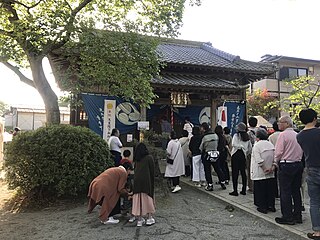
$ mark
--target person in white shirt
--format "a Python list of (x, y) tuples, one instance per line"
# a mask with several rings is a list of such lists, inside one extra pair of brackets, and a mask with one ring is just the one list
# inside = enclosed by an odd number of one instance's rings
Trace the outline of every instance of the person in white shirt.
[(192, 135), (192, 130), (194, 126), (190, 121), (190, 119), (188, 116), (184, 118), (186, 119), (184, 120), (185, 122), (183, 129), (184, 130), (188, 131), (188, 138), (191, 139)]
[(253, 147), (251, 157), (251, 179), (253, 180), (254, 190), (254, 203), (257, 207), (257, 211), (265, 214), (269, 212), (267, 211), (275, 212), (275, 187), (276, 181), (274, 177), (274, 173), (269, 170), (273, 163), (275, 147), (272, 143), (268, 141), (268, 134), (265, 129), (259, 128), (256, 132), (256, 142)]
[(247, 157), (251, 154), (252, 149), (252, 145), (248, 134), (246, 125), (242, 122), (241, 122), (237, 125), (236, 130), (236, 134), (234, 134), (232, 141), (231, 160), (232, 176), (233, 188), (233, 192), (229, 193), (229, 195), (236, 196), (238, 196), (238, 180), (239, 172), (241, 173), (242, 181), (242, 190), (239, 194), (246, 195), (247, 180), (246, 169), (246, 161)]
[(122, 144), (119, 138), (120, 134), (119, 130), (116, 128), (115, 127), (112, 131), (111, 136), (109, 139), (108, 143), (110, 152), (111, 153), (114, 160), (115, 166), (119, 166), (122, 157), (121, 156), (121, 152)]

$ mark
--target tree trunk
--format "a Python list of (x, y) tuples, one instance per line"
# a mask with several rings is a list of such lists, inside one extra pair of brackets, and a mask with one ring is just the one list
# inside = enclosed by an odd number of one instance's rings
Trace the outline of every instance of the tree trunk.
[(37, 90), (41, 96), (44, 102), (45, 106), (46, 114), (46, 118), (47, 124), (60, 124), (60, 112), (58, 104), (58, 98), (54, 91), (52, 89), (44, 73), (42, 63), (43, 57), (35, 56), (37, 57), (29, 56), (29, 61), (32, 72), (33, 78), (34, 83)]

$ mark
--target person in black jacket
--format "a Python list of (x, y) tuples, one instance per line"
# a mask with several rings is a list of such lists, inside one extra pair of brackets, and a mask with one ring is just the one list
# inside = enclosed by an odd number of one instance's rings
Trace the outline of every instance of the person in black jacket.
[(196, 187), (206, 186), (205, 180), (206, 182), (204, 168), (201, 158), (201, 152), (199, 148), (200, 144), (201, 144), (202, 136), (200, 133), (200, 127), (198, 126), (194, 126), (192, 130), (192, 136), (189, 143), (189, 150), (191, 151), (192, 157), (192, 172), (193, 170), (192, 179), (193, 183), (194, 182)]
[[(223, 133), (223, 129), (221, 125), (217, 125), (215, 129), (215, 133), (217, 134), (219, 138), (217, 150), (218, 150), (220, 154), (219, 157), (218, 161), (218, 165), (221, 169), (224, 175), (225, 183), (226, 184), (228, 184), (230, 179), (230, 175), (227, 160), (228, 153), (227, 148), (227, 142), (225, 137)], [(217, 184), (220, 184), (220, 182), (217, 182)]]
[[(138, 218), (137, 226), (140, 227), (146, 222), (146, 225), (152, 225), (156, 222), (152, 215), (155, 213), (154, 198), (154, 159), (149, 153), (148, 149), (144, 143), (139, 143), (136, 148), (134, 158), (134, 179), (133, 194), (132, 215)], [(144, 219), (143, 216), (147, 216), (147, 220)]]

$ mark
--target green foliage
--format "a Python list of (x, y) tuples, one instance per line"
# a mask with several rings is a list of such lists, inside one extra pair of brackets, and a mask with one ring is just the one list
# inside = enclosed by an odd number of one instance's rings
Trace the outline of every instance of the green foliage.
[[(147, 105), (153, 103), (155, 96), (150, 85), (150, 80), (154, 76), (158, 76), (160, 65), (156, 51), (156, 47), (158, 43), (157, 39), (132, 33), (118, 33), (106, 31), (99, 31), (95, 30), (91, 31), (87, 30), (81, 34), (79, 43), (69, 44), (65, 52), (68, 56), (67, 58), (70, 63), (69, 70), (70, 75), (77, 75), (78, 80), (71, 85), (70, 78), (60, 77), (62, 81), (60, 85), (63, 89), (74, 93), (79, 92), (85, 92), (91, 89), (97, 89), (97, 87), (113, 95), (121, 97), (127, 100), (131, 100), (142, 105)], [(65, 70), (60, 73), (64, 74)]]
[[(106, 31), (132, 33), (159, 36), (174, 37), (178, 35), (178, 30), (181, 26), (184, 8), (184, 4), (188, 2), (192, 5), (199, 5), (202, 0), (143, 0), (139, 1), (125, 0), (50, 0), (43, 1), (32, 0), (22, 0), (18, 1), (1, 1), (0, 8), (0, 62), (2, 62), (19, 76), (22, 81), (36, 88), (43, 98), (46, 108), (49, 123), (58, 123), (59, 118), (54, 116), (59, 112), (57, 98), (49, 85), (42, 68), (42, 59), (65, 46), (68, 42), (81, 43), (80, 86), (82, 87), (87, 84), (90, 88), (96, 81), (105, 85), (109, 94), (125, 96), (139, 103), (146, 104), (151, 103), (154, 97), (151, 87), (146, 81), (150, 80), (150, 75), (157, 74), (158, 70), (149, 50), (150, 44), (145, 41), (137, 42), (133, 40), (120, 51), (120, 47), (118, 41), (103, 43), (104, 38), (97, 39), (92, 35), (89, 41), (90, 32), (85, 34), (86, 29), (102, 29)], [(25, 78), (19, 69), (21, 67), (31, 67), (33, 79)], [(111, 58), (116, 54), (125, 54), (116, 59), (113, 58), (108, 66), (103, 66), (111, 52)], [(115, 72), (116, 75), (101, 82), (104, 75), (109, 77)], [(69, 87), (74, 86), (74, 82), (70, 80)], [(87, 73), (89, 81), (83, 81)], [(147, 67), (148, 71), (142, 71), (143, 67)], [(132, 35), (135, 40), (142, 40)], [(84, 48), (87, 43), (89, 48)], [(148, 55), (144, 60), (143, 55)], [(129, 45), (129, 51), (125, 52)], [(102, 51), (106, 51), (105, 56)], [(97, 67), (93, 69), (95, 63)], [(120, 65), (122, 69), (117, 69)]]
[(113, 165), (106, 142), (99, 136), (87, 128), (64, 125), (52, 125), (52, 126), (41, 128), (35, 131), (25, 132), (18, 135), (13, 140), (7, 147), (5, 155), (6, 157), (5, 163), (6, 179), (11, 189), (19, 188), (24, 193), (31, 193), (39, 197), (75, 196), (87, 191), (89, 185), (93, 178), (98, 175), (107, 168)]
[(278, 115), (279, 106), (279, 102), (277, 98), (273, 96), (271, 96), (269, 92), (265, 89), (264, 90), (258, 89), (251, 94), (248, 94), (247, 99), (247, 107), (248, 115), (251, 116), (262, 116), (267, 119), (269, 119), (272, 117), (277, 117)]
[(1, 101), (0, 102), (0, 116), (2, 116), (5, 112), (9, 110), (8, 105)]
[(290, 113), (295, 123), (300, 123), (298, 114), (302, 109), (311, 108), (320, 113), (320, 80), (313, 77), (308, 76), (304, 76), (299, 78), (287, 81), (286, 84), (292, 86), (293, 90), (288, 98), (284, 98), (284, 110)]

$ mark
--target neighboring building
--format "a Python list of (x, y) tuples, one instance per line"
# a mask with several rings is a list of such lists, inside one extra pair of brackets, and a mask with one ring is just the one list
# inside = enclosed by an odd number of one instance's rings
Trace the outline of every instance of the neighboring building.
[[(37, 107), (33, 108), (29, 107), (13, 106), (11, 106), (10, 111), (4, 115), (5, 119), (5, 127), (11, 128), (18, 127), (22, 130), (34, 130), (40, 127), (45, 126), (46, 122), (46, 113), (44, 108), (42, 107)], [(60, 118), (61, 124), (69, 124), (70, 122), (70, 109), (66, 107), (60, 107)]]
[(297, 78), (303, 76), (309, 76), (320, 77), (320, 60), (315, 60), (298, 58), (285, 56), (269, 55), (264, 55), (260, 62), (265, 63), (270, 63), (274, 65), (278, 70), (273, 77), (267, 77), (261, 80), (251, 83), (251, 90), (253, 91), (257, 89), (267, 89), (270, 94), (277, 97), (280, 101), (289, 96), (292, 90), (291, 84), (286, 84), (284, 80), (292, 79)]

